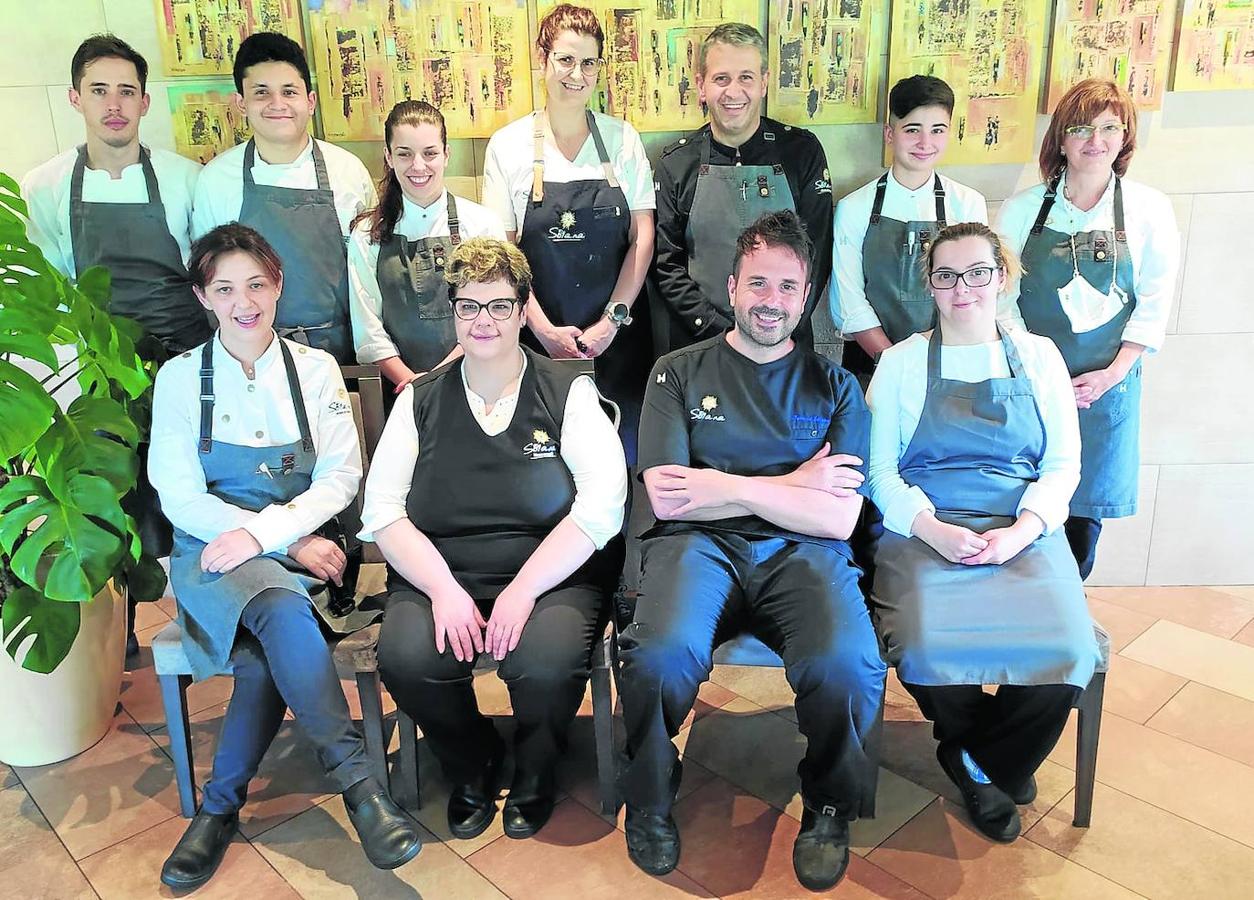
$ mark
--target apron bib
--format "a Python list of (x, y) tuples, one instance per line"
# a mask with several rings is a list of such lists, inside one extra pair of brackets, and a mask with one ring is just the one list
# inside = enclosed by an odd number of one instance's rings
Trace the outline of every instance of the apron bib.
[(376, 273), (382, 299), (382, 319), (385, 330), (396, 345), (403, 362), (414, 372), (429, 372), (454, 348), (456, 339), (448, 284), (444, 277), (446, 261), (461, 241), (455, 198), (450, 192), (447, 199), (449, 235), (410, 241), (397, 233), (380, 245)]
[[(170, 562), (170, 581), (176, 597), (183, 644), (196, 681), (225, 671), (234, 644), (241, 614), (249, 602), (264, 590), (278, 587), (310, 598), (310, 589), (316, 589), (317, 600), (311, 600), (325, 623), (339, 633), (348, 633), (368, 624), (378, 613), (356, 612), (337, 617), (326, 608), (331, 596), (324, 584), (284, 553), (276, 552), (252, 558), (229, 573), (204, 573), (200, 558), (206, 543), (176, 528)], [(230, 504), (256, 512), (272, 504), (289, 502), (310, 488), (316, 455), (291, 351), (280, 339), (280, 348), (300, 432), (299, 441), (265, 448), (223, 443), (212, 438), (213, 404), (212, 340), (204, 345), (201, 364), (201, 406), (199, 452), (209, 492)]]
[(356, 363), (349, 318), (346, 238), (342, 235), (325, 162), (317, 141), (311, 138), (317, 185), (316, 189), (293, 189), (255, 183), (252, 172), (255, 156), (254, 140), (248, 140), (243, 161), (243, 197), (238, 221), (261, 232), (283, 263), (284, 287), (274, 325), (279, 335), (330, 352), (342, 366)]
[[(1120, 179), (1116, 175), (1113, 200), (1115, 228), (1067, 235), (1044, 226), (1057, 195), (1057, 181), (1047, 188), (1039, 213), (1023, 249), (1024, 276), (1021, 281), (1019, 305), (1027, 329), (1055, 341), (1073, 377), (1110, 365), (1121, 347), (1123, 331), (1136, 305), (1133, 270), (1127, 244)], [(1071, 502), (1071, 515), (1098, 519), (1131, 516), (1137, 512), (1141, 378), (1141, 361), (1137, 361), (1124, 379), (1088, 409), (1078, 410), (1082, 442), (1081, 482)], [(1103, 324), (1077, 332), (1058, 295), (1077, 273), (1101, 292), (1117, 286), (1128, 300)]]
[[(947, 561), (920, 539), (885, 531), (879, 540), (872, 602), (887, 661), (896, 666), (903, 682), (922, 685), (983, 684), (1087, 684), (1099, 659), (1093, 627), (1075, 562), (1061, 529), (1042, 537), (1003, 565), (968, 566)], [(1045, 431), (1032, 389), (1013, 342), (1002, 332), (1001, 339), (1012, 375), (971, 384), (941, 377), (939, 327), (929, 340), (927, 396), (920, 422), (899, 464), (902, 479), (926, 492), (940, 520), (981, 532), (1013, 524), (1026, 485), (1036, 481), (1045, 447)]]

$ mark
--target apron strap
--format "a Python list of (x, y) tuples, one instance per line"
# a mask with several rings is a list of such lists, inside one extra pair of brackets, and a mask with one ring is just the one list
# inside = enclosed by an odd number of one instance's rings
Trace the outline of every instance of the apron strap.
[[(327, 191), (331, 189), (325, 161), (316, 141), (312, 136), (308, 139), (312, 142), (312, 155), (315, 171), (317, 190)], [(243, 166), (243, 178), (245, 186), (255, 186), (252, 170), (255, 162), (255, 146), (254, 139), (250, 138), (245, 147)]]
[(1115, 174), (1115, 180), (1113, 198), (1113, 214), (1116, 244), (1127, 242), (1121, 182), (1121, 178)]
[(941, 363), (940, 359), (941, 341), (941, 326), (938, 320), (929, 339), (927, 359), (927, 390), (931, 392), (941, 381)]
[(620, 186), (611, 163), (592, 111), (589, 108), (586, 112), (586, 121), (608, 184), (612, 189)]
[(1031, 229), (1030, 234), (1035, 235), (1040, 235), (1056, 198), (1060, 175), (1054, 178), (1046, 187), (1046, 191), (1037, 217)]
[(71, 202), (82, 200), (82, 189), (87, 158), (86, 145), (82, 144), (78, 148), (76, 161), (72, 170), (70, 189), (70, 198)]
[(243, 182), (245, 186), (250, 187), (255, 186), (252, 171), (255, 159), (255, 148), (254, 139), (250, 138), (245, 147), (243, 165)]
[(199, 433), (199, 453), (209, 453), (212, 445), (212, 420), (214, 404), (212, 348), (214, 339), (212, 336), (203, 346), (201, 358), (200, 379), (200, 399), (201, 409)]
[(703, 173), (709, 170), (710, 161), (712, 133), (708, 128), (700, 138), (699, 159), (699, 171)]
[(280, 348), (286, 372), (291, 398), (293, 403), (301, 438), (302, 447), (305, 452), (313, 452), (314, 446), (309, 425), (307, 413), (303, 400), (294, 360), (290, 351), (283, 339), (275, 337), (280, 341)]
[(878, 225), (880, 221), (882, 213), (882, 209), (885, 197), (888, 175), (887, 171), (876, 181), (876, 189), (871, 212), (870, 221), (870, 225)]
[(1026, 379), (1026, 373), (1017, 347), (1011, 338), (1009, 333), (998, 321), (997, 329), (1012, 377), (1016, 379)]
[(933, 188), (936, 210), (936, 218), (938, 229), (938, 233), (947, 226), (945, 204), (946, 195), (944, 187), (940, 178), (939, 173), (934, 173), (934, 183)]
[(460, 229), (456, 206), (455, 197), (451, 192), (447, 192), (447, 213), (448, 225), (451, 243), (454, 248), (458, 246), (461, 242)]
[[(535, 126), (533, 132), (533, 161), (531, 198), (534, 205), (542, 203), (544, 195), (543, 185), (544, 163), (544, 141), (547, 122), (545, 111), (541, 110), (535, 113)], [(606, 180), (610, 187), (619, 188), (619, 183), (608, 156), (605, 146), (591, 110), (585, 110), (587, 124)]]

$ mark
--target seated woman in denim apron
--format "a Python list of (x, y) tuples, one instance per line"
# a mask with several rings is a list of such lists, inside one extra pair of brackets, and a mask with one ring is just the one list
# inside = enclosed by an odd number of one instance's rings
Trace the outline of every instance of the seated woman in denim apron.
[(1081, 481), (1072, 500), (1065, 531), (1084, 579), (1091, 571), (1103, 519), (1136, 515), (1138, 498), (1141, 356), (1159, 350), (1165, 337), (1180, 258), (1180, 237), (1170, 199), (1164, 193), (1124, 178), (1136, 147), (1137, 117), (1131, 97), (1115, 83), (1091, 78), (1072, 87), (1057, 104), (1042, 144), (1039, 161), (1042, 182), (1006, 200), (999, 212), (997, 229), (1023, 258), (1025, 275), (1005, 296), (998, 317), (1054, 340), (1071, 375), (1081, 434)]
[(357, 360), (363, 364), (376, 364), (399, 393), (411, 380), (462, 354), (455, 337), (452, 311), (444, 271), (448, 257), (462, 240), (479, 236), (505, 238), (504, 228), (495, 212), (447, 191), (444, 177), (449, 158), (445, 120), (437, 108), (423, 101), (407, 100), (395, 105), (385, 120), (385, 174), (378, 184), (379, 204), (358, 217), (349, 239), (348, 258), (351, 324)]
[(532, 279), (527, 260), (511, 242), (475, 237), (455, 249), (447, 271), (462, 358), (412, 383), (400, 396), (382, 435), (367, 482), (362, 540), (375, 540), (389, 562), (389, 601), (378, 645), (379, 672), (397, 704), (416, 720), (453, 787), (448, 804), (448, 830), (460, 839), (480, 835), (492, 821), (504, 745), (490, 721), (479, 713), (473, 689), (473, 665), (484, 651), (500, 662), (498, 673), (508, 687), (514, 714), (514, 775), (504, 814), (504, 832), (515, 839), (531, 836), (546, 823), (554, 804), (554, 768), (588, 680), (592, 644), (605, 625), (609, 594), (621, 568), (600, 552), (621, 528), (627, 483), (622, 446), (591, 380), (569, 366), (518, 346)]
[(165, 363), (155, 383), (149, 473), (175, 534), (170, 573), (186, 653), (197, 681), (230, 668), (235, 684), (201, 806), (162, 870), (162, 882), (178, 889), (193, 888), (211, 878), (235, 832), (250, 781), (290, 707), (298, 726), (312, 742), (330, 781), (340, 791), (368, 859), (379, 868), (394, 868), (414, 857), (421, 847), (415, 825), (374, 779), (310, 599), (310, 588), (342, 579), (347, 559), (338, 545), (314, 533), (354, 499), (362, 475), (358, 439), (342, 377), (330, 354), (277, 337), (273, 325), (284, 281), (279, 258), (254, 229), (235, 223), (213, 229), (194, 244), (188, 267), (197, 299), (218, 318), (219, 329), (210, 341)]
[[(1018, 272), (1018, 262), (987, 225), (966, 222), (943, 229), (925, 258), (938, 316), (936, 329), (912, 336), (884, 352), (869, 389), (872, 414), (870, 496), (883, 514), (884, 531), (878, 545), (871, 608), (886, 656), (934, 728), (940, 765), (959, 788), (973, 821), (986, 836), (1003, 843), (1016, 839), (1021, 827), (1016, 805), (1030, 803), (1036, 794), (1034, 773), (1059, 738), (1074, 700), (1091, 679), (1099, 654), (1078, 570), (1061, 529), (1080, 474), (1080, 440), (1070, 381), (1058, 349), (1046, 338), (997, 325), (997, 297)], [(1000, 686), (994, 695), (981, 690), (986, 683)]]

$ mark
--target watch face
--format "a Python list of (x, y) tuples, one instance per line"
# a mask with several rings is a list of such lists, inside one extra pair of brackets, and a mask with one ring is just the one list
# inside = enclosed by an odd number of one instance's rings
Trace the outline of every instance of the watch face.
[(610, 305), (608, 312), (611, 319), (617, 322), (623, 321), (627, 319), (629, 314), (629, 309), (625, 303), (617, 302)]

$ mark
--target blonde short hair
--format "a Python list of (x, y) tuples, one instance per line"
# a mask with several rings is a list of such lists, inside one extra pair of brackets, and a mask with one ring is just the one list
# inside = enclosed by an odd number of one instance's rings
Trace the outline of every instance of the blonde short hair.
[(452, 288), (459, 288), (471, 283), (483, 284), (503, 280), (512, 286), (520, 302), (525, 302), (530, 295), (532, 279), (531, 269), (522, 251), (513, 243), (493, 238), (477, 237), (462, 242), (453, 252), (445, 271), (445, 278)]

